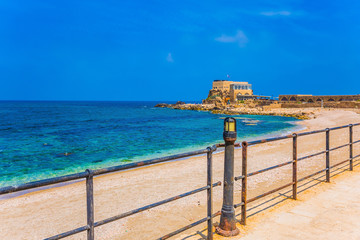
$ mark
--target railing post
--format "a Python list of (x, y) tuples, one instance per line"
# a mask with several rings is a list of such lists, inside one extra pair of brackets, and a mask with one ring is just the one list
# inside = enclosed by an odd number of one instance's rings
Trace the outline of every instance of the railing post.
[(330, 146), (330, 129), (328, 128), (326, 128), (326, 182), (330, 182), (330, 150), (329, 152)]
[(93, 174), (92, 170), (88, 169), (85, 171), (88, 172), (88, 176), (86, 178), (86, 186), (87, 206), (87, 224), (89, 228), (87, 231), (87, 240), (94, 240), (94, 207), (93, 188)]
[(218, 227), (216, 228), (216, 232), (221, 235), (227, 237), (234, 236), (238, 235), (240, 231), (236, 226), (235, 212), (234, 205), (234, 157), (234, 144), (236, 140), (237, 135), (236, 130), (236, 120), (233, 118), (226, 118), (224, 121), (224, 131), (223, 136), (225, 143), (224, 171), (224, 176), (223, 199), (223, 203), (221, 211), (220, 223)]
[(353, 126), (351, 123), (349, 126), (349, 150), (350, 164), (349, 169), (350, 167), (350, 171), (353, 171)]
[(293, 135), (293, 199), (296, 200), (297, 198), (297, 135), (295, 132)]
[(242, 174), (243, 178), (242, 179), (242, 183), (241, 200), (243, 204), (241, 207), (241, 219), (240, 223), (243, 225), (246, 225), (246, 221), (247, 213), (246, 214), (247, 208), (247, 150), (248, 144), (245, 140), (243, 143), (242, 141)]
[(208, 227), (207, 240), (213, 240), (213, 235), (212, 228), (213, 224), (212, 211), (212, 196), (213, 190), (212, 171), (212, 152), (216, 150), (216, 146), (206, 148), (208, 149), (207, 156), (207, 186), (209, 187), (207, 190), (207, 215), (209, 219), (208, 219), (207, 223)]

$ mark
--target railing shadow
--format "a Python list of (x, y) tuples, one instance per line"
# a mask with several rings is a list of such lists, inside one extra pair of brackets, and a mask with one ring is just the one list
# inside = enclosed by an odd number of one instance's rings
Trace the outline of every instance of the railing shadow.
[[(254, 216), (282, 203), (288, 200), (293, 200), (292, 195), (292, 189), (291, 189), (284, 192), (281, 192), (277, 193), (278, 195), (264, 201), (260, 201), (260, 202), (247, 209), (248, 212), (259, 208), (263, 206), (266, 206), (256, 211), (248, 215), (247, 218), (253, 217)], [(319, 176), (311, 178), (304, 180), (307, 181), (301, 184), (302, 185), (298, 185), (298, 189), (297, 194), (302, 193), (322, 183), (325, 183), (326, 174), (324, 173)], [(339, 166), (330, 170), (331, 174), (332, 177), (336, 176), (344, 172), (349, 171), (349, 167), (348, 164), (344, 166)], [(241, 212), (237, 214), (236, 213), (236, 217), (240, 217), (241, 216)], [(360, 165), (360, 161), (359, 163), (353, 165), (355, 166), (353, 167)], [(360, 160), (355, 160), (354, 163), (359, 161)], [(270, 203), (274, 201), (276, 201), (274, 203), (270, 204)], [(241, 221), (237, 219), (238, 223), (239, 222)]]

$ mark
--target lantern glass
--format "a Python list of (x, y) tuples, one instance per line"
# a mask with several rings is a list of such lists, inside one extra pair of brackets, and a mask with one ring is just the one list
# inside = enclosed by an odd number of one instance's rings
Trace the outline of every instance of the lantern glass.
[(228, 131), (235, 131), (235, 122), (231, 121), (229, 122), (228, 123)]
[(235, 132), (236, 130), (236, 124), (234, 120), (230, 118), (228, 119), (226, 119), (225, 122), (224, 131), (229, 132)]

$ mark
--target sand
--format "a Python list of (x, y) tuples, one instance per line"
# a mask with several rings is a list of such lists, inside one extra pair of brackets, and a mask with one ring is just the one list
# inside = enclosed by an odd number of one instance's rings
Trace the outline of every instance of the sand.
[[(95, 207), (95, 222), (100, 220), (195, 189), (206, 185), (206, 156), (200, 156), (179, 161), (160, 164), (153, 166), (100, 176), (94, 179)], [(86, 213), (85, 182), (82, 181), (68, 185), (29, 193), (8, 199), (0, 200), (0, 239), (41, 239), (86, 225)], [(96, 228), (96, 239), (152, 239), (160, 237), (206, 216), (206, 191), (160, 206), (118, 221)], [(283, 162), (291, 160), (292, 154), (291, 139), (249, 147), (248, 157), (248, 172), (257, 170)], [(300, 122), (306, 129), (305, 131), (322, 129), (347, 124), (360, 122), (360, 115), (352, 111), (338, 110), (320, 110), (315, 113), (316, 118)], [(282, 185), (291, 181), (291, 166), (287, 166), (248, 178), (248, 198), (256, 196), (271, 188)], [(325, 146), (325, 133), (301, 137), (298, 142), (299, 157), (324, 150)], [(320, 169), (325, 167), (325, 156), (318, 156), (298, 163), (299, 178)], [(331, 147), (348, 143), (348, 129), (331, 131)], [(214, 156), (214, 182), (223, 180), (223, 153), (219, 153)], [(332, 164), (348, 158), (348, 149), (344, 148), (331, 153), (331, 160)], [(222, 202), (222, 187), (215, 187), (214, 192), (214, 211), (220, 210)], [(237, 150), (235, 154), (235, 176), (241, 175), (241, 151)], [(235, 182), (235, 203), (240, 202), (241, 182)], [(86, 239), (86, 233), (80, 233), (67, 239)], [(354, 132), (354, 140), (360, 139), (360, 127), (355, 127)], [(200, 225), (182, 234), (194, 232), (203, 229), (206, 225)], [(360, 153), (360, 146), (355, 146), (354, 151), (355, 155)]]

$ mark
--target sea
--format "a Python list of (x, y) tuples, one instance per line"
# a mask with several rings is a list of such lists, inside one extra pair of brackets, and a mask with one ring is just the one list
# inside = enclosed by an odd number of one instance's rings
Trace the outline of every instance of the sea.
[[(146, 160), (153, 158), (200, 149), (222, 142), (223, 123), (225, 116), (202, 111), (177, 110), (153, 107), (159, 102), (109, 102), (33, 101), (0, 101), (0, 187), (19, 184), (78, 172), (88, 169), (95, 169)], [(237, 121), (237, 127), (238, 141), (256, 139), (289, 133), (300, 129), (294, 118), (275, 116), (240, 115), (235, 117)]]

